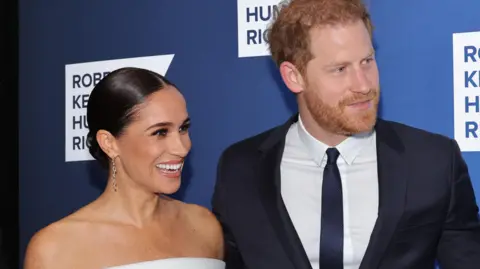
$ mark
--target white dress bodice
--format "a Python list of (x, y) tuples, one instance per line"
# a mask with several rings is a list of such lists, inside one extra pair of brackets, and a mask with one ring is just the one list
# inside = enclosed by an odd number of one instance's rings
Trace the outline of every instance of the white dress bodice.
[(111, 267), (105, 269), (225, 269), (225, 263), (222, 261), (217, 259), (203, 258), (198, 258), (183, 257), (179, 258), (170, 258), (151, 261), (147, 261), (129, 264)]

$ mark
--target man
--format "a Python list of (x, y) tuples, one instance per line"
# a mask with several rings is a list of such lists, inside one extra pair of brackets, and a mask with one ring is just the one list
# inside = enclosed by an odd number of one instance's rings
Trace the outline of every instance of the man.
[(282, 125), (232, 145), (224, 151), (219, 161), (217, 182), (212, 203), (214, 212), (224, 227), (227, 268), (272, 269), (338, 269), (422, 269), (433, 268), (437, 260), (443, 269), (467, 269), (480, 268), (480, 225), (477, 205), (466, 165), (456, 142), (448, 138), (376, 117), (379, 98), (379, 77), (372, 42), (372, 26), (366, 9), (359, 0), (294, 0), (282, 9), (269, 34), (270, 49), (285, 84), (296, 95), (299, 113)]

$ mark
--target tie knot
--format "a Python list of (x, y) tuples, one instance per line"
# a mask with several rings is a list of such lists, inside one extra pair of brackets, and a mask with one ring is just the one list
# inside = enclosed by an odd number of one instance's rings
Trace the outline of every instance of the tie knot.
[(338, 150), (335, 148), (328, 148), (326, 152), (328, 158), (327, 159), (327, 164), (335, 164), (340, 154)]

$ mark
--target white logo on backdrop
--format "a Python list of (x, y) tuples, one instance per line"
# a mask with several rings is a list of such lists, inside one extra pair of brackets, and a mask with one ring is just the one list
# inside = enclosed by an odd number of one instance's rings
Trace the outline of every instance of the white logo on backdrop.
[(453, 77), (454, 85), (453, 89), (454, 101), (454, 130), (455, 138), (458, 142), (459, 146), (462, 151), (480, 151), (480, 71), (480, 32), (468, 32), (464, 33), (453, 33)]
[(271, 22), (276, 19), (282, 6), (286, 5), (290, 1), (270, 0), (238, 0), (237, 3), (238, 37), (238, 57), (248, 57), (269, 56), (270, 54), (268, 49), (267, 38), (268, 33), (267, 30)]

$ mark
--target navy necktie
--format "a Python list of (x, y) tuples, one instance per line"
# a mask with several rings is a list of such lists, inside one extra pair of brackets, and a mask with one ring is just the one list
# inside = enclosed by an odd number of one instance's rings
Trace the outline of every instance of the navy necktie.
[(321, 234), (320, 239), (320, 269), (343, 269), (343, 243), (344, 239), (342, 187), (340, 175), (337, 164), (339, 153), (336, 148), (328, 148), (327, 153), (328, 158), (326, 166), (324, 170), (322, 190)]

